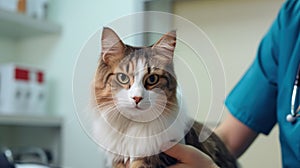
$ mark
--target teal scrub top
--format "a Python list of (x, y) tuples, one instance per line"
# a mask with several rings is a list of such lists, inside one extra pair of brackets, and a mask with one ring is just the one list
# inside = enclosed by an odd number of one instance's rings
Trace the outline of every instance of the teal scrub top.
[[(280, 130), (280, 138), (283, 166), (285, 168), (291, 168), (300, 167), (300, 118), (297, 119), (295, 123), (286, 122), (286, 116), (290, 114), (291, 106), (291, 97), (299, 63), (300, 57), (300, 0), (288, 0), (283, 5), (276, 19), (267, 33), (262, 40), (257, 52), (257, 56), (253, 63), (243, 77), (227, 97), (225, 103), (230, 112), (239, 120), (250, 128), (259, 133), (268, 134), (277, 122)], [(299, 97), (294, 105), (296, 109), (299, 104)], [(300, 86), (299, 88), (298, 98), (300, 94)]]

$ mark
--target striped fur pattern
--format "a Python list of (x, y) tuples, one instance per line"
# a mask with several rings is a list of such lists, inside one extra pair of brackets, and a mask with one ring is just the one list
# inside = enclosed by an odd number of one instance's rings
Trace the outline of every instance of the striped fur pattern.
[[(93, 136), (98, 143), (108, 151), (108, 158), (107, 166), (117, 168), (125, 168), (125, 162), (131, 162), (130, 168), (147, 168), (164, 167), (176, 163), (176, 160), (160, 153), (160, 149), (163, 144), (170, 141), (180, 142), (186, 134), (190, 135), (191, 131), (189, 129), (193, 123), (193, 120), (189, 119), (178, 104), (176, 95), (177, 83), (174, 70), (173, 59), (174, 51), (176, 43), (176, 32), (172, 31), (162, 36), (154, 45), (146, 47), (135, 47), (124, 44), (113, 30), (109, 28), (104, 28), (102, 33), (101, 46), (102, 47), (101, 58), (95, 76), (93, 84), (95, 109), (95, 118), (93, 126)], [(199, 138), (193, 137), (193, 142)], [(192, 140), (187, 139), (189, 143)]]

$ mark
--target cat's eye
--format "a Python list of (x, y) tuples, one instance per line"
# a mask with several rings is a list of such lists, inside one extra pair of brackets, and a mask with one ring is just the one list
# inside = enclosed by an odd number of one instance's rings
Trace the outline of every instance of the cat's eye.
[(117, 79), (121, 84), (125, 84), (129, 83), (130, 79), (129, 78), (126, 74), (122, 73), (118, 73), (116, 77), (117, 77)]
[(156, 84), (159, 80), (159, 76), (157, 74), (153, 74), (149, 76), (146, 80), (146, 84), (151, 85), (152, 85)]

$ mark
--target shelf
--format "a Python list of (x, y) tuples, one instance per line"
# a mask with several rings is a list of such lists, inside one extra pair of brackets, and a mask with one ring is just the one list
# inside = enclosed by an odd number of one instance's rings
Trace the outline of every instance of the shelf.
[(7, 37), (15, 39), (24, 38), (28, 37), (45, 35), (50, 34), (57, 34), (61, 32), (61, 26), (57, 24), (45, 20), (41, 20), (35, 19), (24, 14), (22, 14), (15, 12), (11, 12), (3, 10), (0, 9), (0, 36), (5, 37)]
[(62, 118), (58, 117), (48, 116), (24, 115), (15, 115), (11, 114), (11, 115), (0, 114), (0, 148), (4, 146), (15, 149), (26, 147), (37, 147), (50, 150), (53, 156), (52, 164), (56, 165), (61, 165), (62, 149), (62, 130), (63, 122)]
[(26, 115), (0, 115), (0, 126), (29, 126), (48, 127), (61, 127), (62, 125), (62, 118), (50, 116), (44, 116)]

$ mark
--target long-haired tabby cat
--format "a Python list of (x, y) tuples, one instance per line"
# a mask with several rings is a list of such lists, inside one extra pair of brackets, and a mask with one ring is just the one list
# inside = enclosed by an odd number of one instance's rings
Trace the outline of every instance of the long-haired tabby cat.
[(145, 47), (135, 47), (124, 44), (118, 36), (112, 29), (105, 27), (102, 33), (101, 45), (102, 45), (101, 55), (93, 84), (94, 95), (96, 108), (96, 114), (93, 126), (93, 134), (97, 142), (109, 152), (109, 156), (108, 166), (115, 168), (126, 168), (126, 163), (130, 162), (130, 168), (163, 168), (177, 163), (177, 160), (166, 155), (160, 151), (162, 145), (171, 141), (180, 142), (194, 146), (205, 153), (213, 159), (218, 166), (226, 168), (236, 168), (235, 160), (218, 137), (207, 130), (211, 135), (205, 142), (199, 142), (199, 134), (203, 127), (200, 123), (195, 122), (187, 116), (178, 101), (176, 92), (177, 86), (176, 76), (174, 71), (173, 58), (176, 41), (176, 32), (172, 31), (162, 36), (154, 45)]

